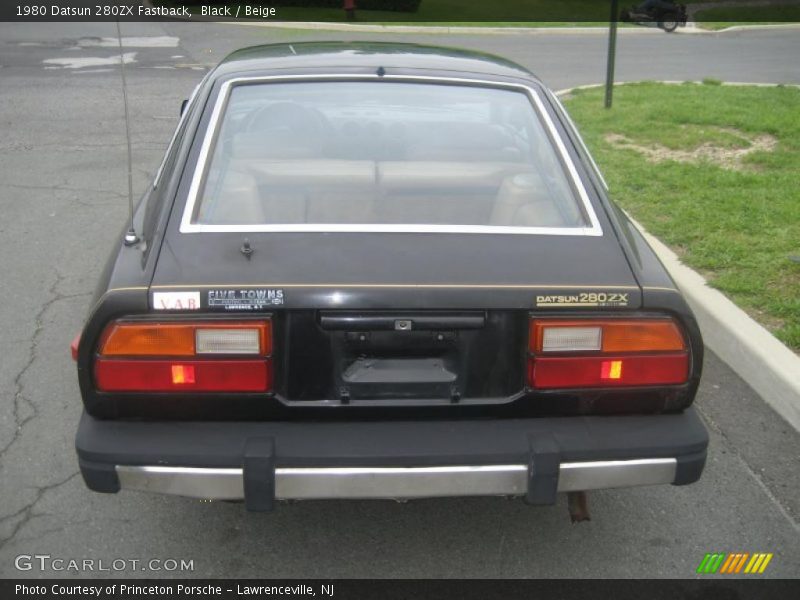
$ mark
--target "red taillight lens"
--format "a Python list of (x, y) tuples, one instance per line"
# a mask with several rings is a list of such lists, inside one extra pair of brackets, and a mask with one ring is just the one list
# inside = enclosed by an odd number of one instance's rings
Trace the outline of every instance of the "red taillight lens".
[(528, 386), (538, 389), (672, 385), (686, 383), (689, 373), (689, 354), (683, 333), (676, 322), (668, 318), (652, 319), (589, 319), (581, 320), (539, 319), (531, 320), (529, 330)]
[(529, 362), (529, 380), (535, 388), (542, 389), (587, 387), (611, 387), (680, 384), (686, 381), (688, 370), (688, 357), (686, 353), (644, 356), (586, 357), (534, 357)]
[(225, 392), (268, 392), (272, 386), (271, 360), (208, 360), (186, 361), (179, 363), (161, 360), (126, 360), (98, 359), (95, 365), (95, 381), (99, 390), (107, 392), (133, 391), (144, 392), (178, 392), (182, 391)]
[(144, 321), (119, 321), (111, 323), (102, 334), (94, 369), (95, 385), (100, 392), (264, 392), (272, 390), (272, 334), (270, 320), (234, 321), (219, 320), (194, 322), (184, 321), (167, 323)]

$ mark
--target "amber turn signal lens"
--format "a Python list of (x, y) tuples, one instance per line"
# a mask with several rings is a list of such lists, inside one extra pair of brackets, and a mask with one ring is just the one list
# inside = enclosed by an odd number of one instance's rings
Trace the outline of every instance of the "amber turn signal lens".
[(686, 346), (683, 336), (673, 320), (663, 320), (661, 321), (627, 321), (607, 325), (603, 327), (603, 340), (602, 347), (604, 352), (676, 351), (685, 350)]
[(195, 356), (195, 335), (193, 326), (184, 324), (144, 323), (113, 323), (106, 331), (100, 346), (100, 354), (104, 356)]

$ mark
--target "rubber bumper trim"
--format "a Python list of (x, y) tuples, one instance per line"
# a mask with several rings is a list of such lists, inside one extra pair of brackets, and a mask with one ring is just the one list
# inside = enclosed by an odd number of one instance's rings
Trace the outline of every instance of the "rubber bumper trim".
[(686, 485), (699, 479), (705, 462), (708, 435), (696, 411), (691, 408), (682, 413), (657, 415), (566, 417), (535, 419), (436, 421), (332, 422), (190, 422), (102, 421), (85, 414), (81, 418), (76, 443), (81, 471), (89, 489), (113, 494), (121, 488), (116, 466), (159, 466), (243, 469), (248, 509), (270, 511), (275, 501), (276, 469), (311, 467), (318, 468), (369, 467), (384, 468), (466, 466), (521, 465), (527, 469), (525, 499), (532, 504), (552, 504), (557, 497), (560, 466), (569, 463), (675, 458), (673, 485)]

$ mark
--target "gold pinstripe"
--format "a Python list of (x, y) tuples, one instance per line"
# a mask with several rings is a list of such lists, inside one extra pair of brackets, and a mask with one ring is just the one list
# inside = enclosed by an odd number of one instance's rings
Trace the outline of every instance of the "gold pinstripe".
[(150, 289), (198, 289), (221, 288), (402, 288), (414, 289), (418, 288), (433, 289), (529, 289), (533, 290), (540, 289), (583, 289), (587, 290), (624, 289), (638, 291), (639, 287), (631, 286), (601, 285), (563, 285), (547, 284), (543, 285), (533, 284), (381, 284), (361, 283), (357, 284), (351, 283), (310, 283), (306, 284), (288, 283), (249, 283), (247, 284), (191, 284), (153, 285)]

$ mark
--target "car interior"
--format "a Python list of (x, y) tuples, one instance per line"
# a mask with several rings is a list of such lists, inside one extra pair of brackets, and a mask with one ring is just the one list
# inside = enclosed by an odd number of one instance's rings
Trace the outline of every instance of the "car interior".
[(235, 116), (221, 129), (194, 222), (217, 224), (429, 224), (534, 227), (581, 227), (586, 222), (548, 138), (540, 132), (536, 138), (523, 126), (515, 127), (512, 118), (505, 123), (455, 120), (388, 119), (368, 114), (325, 115), (320, 109), (295, 102), (282, 101), (260, 106)]

